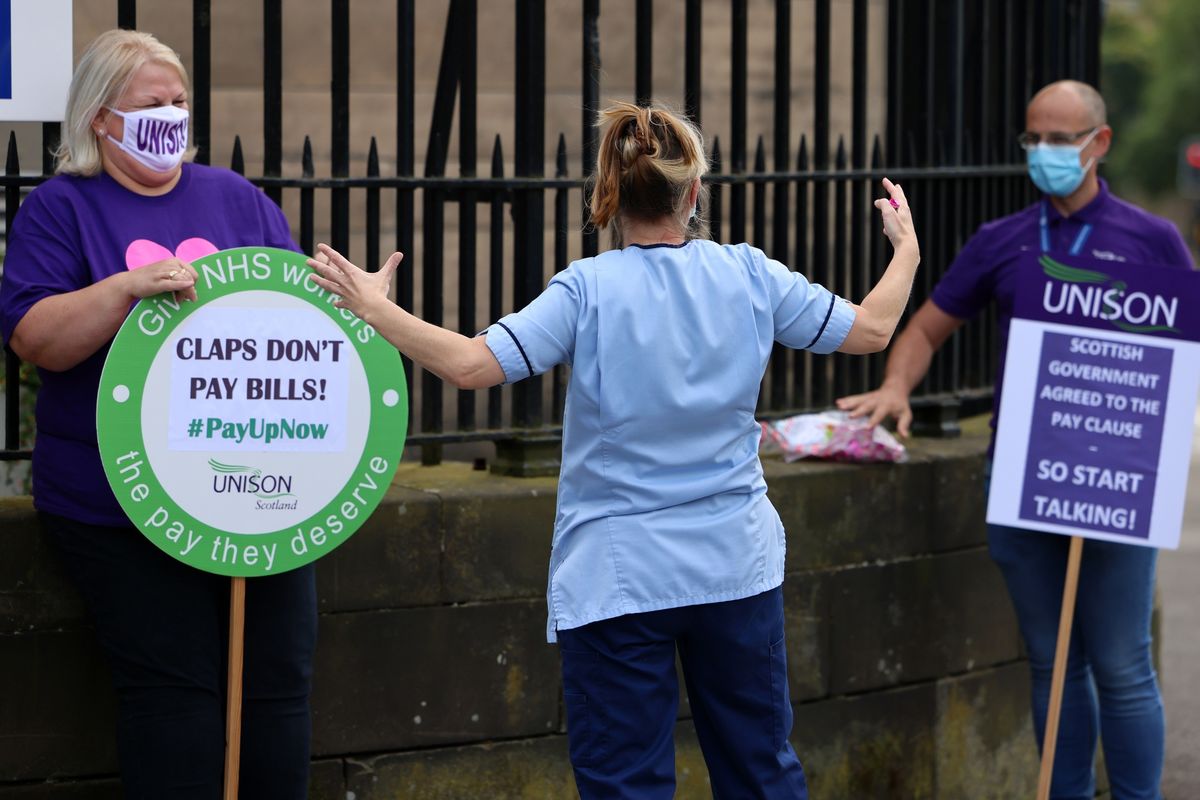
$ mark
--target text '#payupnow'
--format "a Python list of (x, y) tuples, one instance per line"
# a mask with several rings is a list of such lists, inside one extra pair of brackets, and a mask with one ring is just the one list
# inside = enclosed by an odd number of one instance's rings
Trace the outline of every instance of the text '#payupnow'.
[(276, 441), (325, 440), (330, 425), (324, 423), (297, 422), (294, 418), (280, 418), (273, 420), (262, 418), (254, 418), (244, 421), (227, 420), (217, 417), (193, 417), (187, 425), (187, 434), (189, 438), (233, 440), (239, 443), (248, 440), (261, 440), (264, 444)]

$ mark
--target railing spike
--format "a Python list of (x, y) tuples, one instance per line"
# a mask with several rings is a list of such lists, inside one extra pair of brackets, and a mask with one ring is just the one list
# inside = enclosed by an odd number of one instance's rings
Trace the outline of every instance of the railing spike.
[(368, 177), (378, 177), (380, 174), (380, 170), (378, 152), (376, 137), (372, 136), (370, 141), (367, 164), (367, 171)]
[(245, 175), (245, 167), (242, 147), (240, 139), (240, 135), (235, 135), (235, 137), (231, 159), (231, 170), (240, 175)]

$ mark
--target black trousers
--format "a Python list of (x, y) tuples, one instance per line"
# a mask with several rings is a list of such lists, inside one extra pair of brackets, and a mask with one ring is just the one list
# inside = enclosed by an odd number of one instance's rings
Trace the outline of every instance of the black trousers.
[[(111, 667), (118, 700), (118, 747), (123, 787), (127, 800), (217, 800), (223, 783), (229, 594), (230, 579), (198, 571), (161, 552), (135, 528), (95, 526), (39, 512), (43, 530), (58, 551), (67, 571), (84, 596)], [(316, 635), (315, 571), (311, 565), (284, 574), (247, 580), (240, 787), (240, 796), (249, 800), (301, 800), (306, 797), (311, 733), (309, 700)]]

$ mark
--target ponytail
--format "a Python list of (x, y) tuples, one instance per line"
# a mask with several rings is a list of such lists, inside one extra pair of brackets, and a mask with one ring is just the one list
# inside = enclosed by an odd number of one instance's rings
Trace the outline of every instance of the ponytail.
[(707, 205), (707, 188), (702, 186), (696, 217), (689, 220), (691, 208), (685, 206), (692, 183), (708, 171), (701, 134), (692, 123), (659, 106), (646, 107), (618, 101), (601, 112), (599, 124), (604, 130), (591, 183), (590, 216), (593, 224), (602, 229), (622, 216), (645, 220), (673, 217), (684, 230), (687, 238), (707, 238), (709, 229), (698, 207)]

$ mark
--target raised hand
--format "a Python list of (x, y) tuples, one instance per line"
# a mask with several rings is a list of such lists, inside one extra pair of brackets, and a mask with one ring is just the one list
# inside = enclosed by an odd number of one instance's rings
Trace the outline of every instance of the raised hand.
[(313, 279), (315, 284), (340, 297), (334, 303), (334, 307), (347, 309), (366, 322), (371, 323), (372, 310), (382, 303), (388, 303), (388, 295), (394, 273), (404, 257), (399, 251), (393, 253), (377, 273), (369, 273), (359, 268), (331, 247), (323, 243), (317, 245), (317, 253), (306, 261), (316, 274)]
[(876, 199), (873, 204), (882, 212), (883, 230), (895, 250), (904, 247), (918, 248), (918, 244), (909, 206), (902, 188), (885, 177), (881, 182), (889, 197)]

